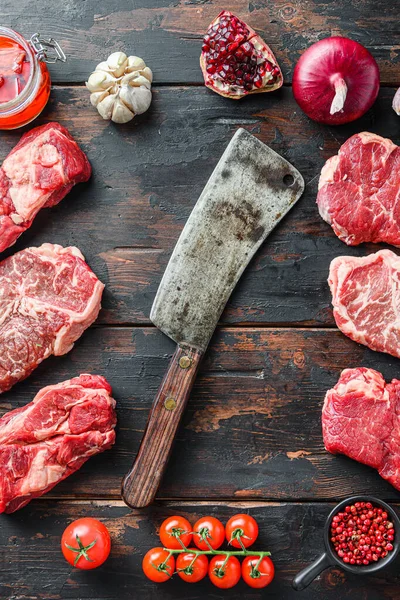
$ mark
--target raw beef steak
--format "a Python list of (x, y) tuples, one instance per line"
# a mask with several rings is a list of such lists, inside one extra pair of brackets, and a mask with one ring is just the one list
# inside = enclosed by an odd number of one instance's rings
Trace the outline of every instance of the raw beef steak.
[(346, 335), (355, 341), (365, 345), (373, 350), (385, 352), (400, 358), (400, 258), (390, 250), (383, 250), (362, 258), (347, 256), (340, 256), (333, 260), (330, 266), (329, 283), (332, 294), (333, 313), (338, 328)]
[(354, 368), (343, 371), (337, 384), (326, 395), (322, 413), (322, 424), (324, 443), (327, 450), (333, 454), (340, 453), (374, 468), (396, 488), (400, 490), (400, 381), (395, 379), (388, 385), (379, 372), (365, 368)]
[(76, 183), (87, 181), (91, 173), (91, 168), (87, 158), (67, 130), (56, 122), (37, 127), (23, 135), (20, 141), (5, 159), (0, 170), (0, 252), (12, 245), (23, 232), (30, 227), (36, 215), (41, 208), (54, 206), (65, 196)]
[(400, 148), (389, 140), (372, 133), (363, 132), (352, 136), (342, 145), (337, 155), (330, 158), (321, 171), (317, 201), (320, 214), (324, 220), (330, 224), (338, 237), (348, 245), (357, 245), (363, 242), (384, 242), (400, 247)]
[(0, 420), (0, 512), (10, 513), (24, 506), (32, 499), (42, 495), (53, 488), (56, 484), (77, 470), (92, 456), (110, 448), (114, 444), (116, 419), (115, 408), (115, 401), (111, 396), (111, 387), (103, 377), (85, 374), (65, 382), (42, 389), (28, 405), (5, 414)]
[(78, 249), (74, 247), (64, 248), (58, 245), (44, 244), (38, 248), (28, 248), (0, 262), (0, 393), (9, 389), (18, 381), (28, 376), (40, 362), (52, 354), (62, 355), (68, 352), (85, 329), (94, 322), (99, 312), (102, 293), (104, 287), (85, 262), (84, 258)]

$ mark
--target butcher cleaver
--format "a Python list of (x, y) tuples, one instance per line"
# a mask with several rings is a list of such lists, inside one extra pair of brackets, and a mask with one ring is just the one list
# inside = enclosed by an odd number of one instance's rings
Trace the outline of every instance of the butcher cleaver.
[(154, 401), (138, 454), (131, 470), (122, 481), (122, 496), (127, 505), (136, 508), (147, 506), (154, 498), (166, 467), (175, 435), (201, 360), (227, 301), (246, 266), (264, 240), (299, 198), (304, 190), (304, 181), (299, 172), (287, 161), (244, 129), (239, 129), (230, 142), (202, 192), (179, 238), (162, 279), (151, 310), (150, 318), (154, 324), (178, 344)]

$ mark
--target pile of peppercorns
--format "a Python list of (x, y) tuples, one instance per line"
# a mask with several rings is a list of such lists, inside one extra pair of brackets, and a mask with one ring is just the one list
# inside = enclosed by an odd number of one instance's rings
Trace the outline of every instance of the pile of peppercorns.
[(336, 552), (344, 563), (354, 565), (368, 565), (385, 557), (394, 549), (393, 542), (395, 534), (394, 525), (390, 520), (387, 512), (369, 502), (356, 502), (355, 504), (346, 506), (343, 512), (339, 512), (333, 517), (331, 525), (331, 541)]

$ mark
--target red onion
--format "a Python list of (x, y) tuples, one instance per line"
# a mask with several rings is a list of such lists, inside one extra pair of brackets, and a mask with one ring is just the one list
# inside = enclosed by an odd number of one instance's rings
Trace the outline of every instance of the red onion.
[(354, 120), (362, 116), (373, 105), (379, 90), (379, 68), (373, 56), (359, 43), (344, 37), (331, 37), (322, 40), (309, 47), (300, 58), (294, 70), (293, 79), (293, 94), (298, 104), (307, 115), (315, 121), (331, 125), (343, 124)]

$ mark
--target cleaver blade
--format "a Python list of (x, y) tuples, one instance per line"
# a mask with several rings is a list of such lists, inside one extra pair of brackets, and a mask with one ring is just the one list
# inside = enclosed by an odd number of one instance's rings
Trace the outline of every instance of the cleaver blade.
[(122, 497), (129, 506), (136, 508), (147, 506), (154, 498), (168, 461), (174, 437), (201, 360), (227, 301), (244, 270), (259, 247), (274, 228), (298, 200), (304, 189), (304, 181), (300, 173), (287, 161), (244, 129), (238, 129), (214, 170), (194, 208), (180, 236), (163, 276), (151, 310), (150, 318), (155, 325), (178, 344), (153, 405), (138, 454), (131, 470), (124, 479), (122, 486)]
[(298, 171), (287, 161), (244, 129), (239, 129), (233, 137), (211, 176), (193, 210), (180, 236), (166, 269), (153, 304), (150, 316), (151, 321), (178, 344), (187, 344), (204, 352), (214, 331), (220, 316), (234, 288), (253, 255), (269, 234), (300, 197), (304, 189), (304, 180)]

